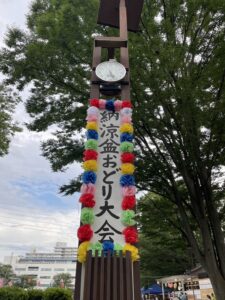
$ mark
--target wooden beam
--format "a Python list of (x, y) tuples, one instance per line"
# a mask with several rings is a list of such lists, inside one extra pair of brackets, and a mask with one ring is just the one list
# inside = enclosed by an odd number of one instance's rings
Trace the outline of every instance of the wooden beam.
[(126, 1), (124, 0), (120, 0), (119, 16), (120, 30), (120, 37), (123, 38), (127, 40), (128, 38), (127, 21), (127, 14)]
[(95, 38), (95, 47), (110, 48), (116, 48), (127, 47), (127, 39), (119, 37), (104, 37), (100, 36)]

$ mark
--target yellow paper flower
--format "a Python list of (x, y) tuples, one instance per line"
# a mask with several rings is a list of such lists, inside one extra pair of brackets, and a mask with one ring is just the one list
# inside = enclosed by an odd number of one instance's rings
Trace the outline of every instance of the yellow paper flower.
[(92, 171), (96, 172), (97, 170), (97, 161), (95, 160), (88, 160), (84, 162), (83, 165), (83, 169), (86, 171)]
[(126, 243), (123, 248), (123, 253), (125, 256), (126, 252), (127, 251), (131, 252), (131, 257), (132, 261), (135, 261), (139, 259), (140, 258), (138, 248), (137, 248), (134, 246), (128, 243)]
[(120, 132), (122, 133), (126, 132), (127, 133), (131, 133), (132, 134), (134, 130), (132, 125), (128, 123), (125, 123), (121, 125), (120, 128)]
[(87, 255), (87, 251), (89, 247), (90, 243), (89, 241), (84, 241), (86, 242), (81, 243), (78, 249), (78, 260), (80, 263), (84, 263), (86, 260)]
[(98, 127), (97, 122), (87, 122), (86, 129), (89, 130), (87, 129), (92, 130), (96, 130), (97, 132)]
[(134, 165), (130, 163), (125, 163), (121, 165), (121, 170), (122, 174), (133, 174), (135, 169)]

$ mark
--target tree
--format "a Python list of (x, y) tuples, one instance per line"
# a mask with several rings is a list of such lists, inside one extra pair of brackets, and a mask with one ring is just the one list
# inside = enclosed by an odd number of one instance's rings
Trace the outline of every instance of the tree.
[(16, 281), (14, 285), (18, 287), (25, 288), (31, 288), (37, 285), (35, 284), (37, 283), (35, 277), (32, 275), (19, 275), (18, 277), (17, 275)]
[(0, 263), (0, 278), (3, 278), (4, 282), (4, 285), (8, 284), (9, 281), (15, 276), (13, 272), (12, 266), (11, 265), (7, 265), (3, 264)]
[(16, 105), (19, 101), (19, 97), (14, 92), (13, 94), (12, 89), (4, 87), (4, 85), (0, 83), (0, 157), (8, 153), (8, 150), (11, 137), (16, 133), (14, 132), (20, 131), (19, 127), (12, 120), (12, 115), (14, 111)]
[(61, 284), (63, 284), (65, 288), (67, 288), (71, 286), (72, 281), (70, 273), (62, 273), (55, 275), (53, 278), (54, 281), (53, 286), (57, 287), (61, 287)]
[(177, 274), (183, 274), (193, 267), (193, 260), (191, 252), (184, 235), (179, 215), (177, 213), (174, 205), (168, 205), (168, 201), (152, 193), (150, 193), (138, 200), (138, 223), (140, 227), (141, 271), (142, 281), (143, 285), (148, 285), (156, 279), (165, 276)]
[[(224, 95), (225, 63), (224, 19), (225, 5), (224, 0), (173, 0), (146, 0), (141, 23), (141, 32), (137, 34), (130, 34), (130, 50), (132, 94), (137, 149), (138, 153), (136, 178), (139, 189), (154, 192), (176, 207), (179, 214), (185, 236), (191, 246), (196, 258), (207, 271), (211, 280), (217, 299), (223, 300), (225, 292), (225, 247), (223, 226), (224, 226), (224, 183), (223, 179), (225, 159), (225, 99)], [(7, 84), (16, 84), (19, 90), (32, 81), (31, 96), (25, 106), (33, 119), (28, 128), (38, 131), (46, 130), (50, 125), (57, 124), (55, 138), (43, 144), (43, 153), (50, 161), (54, 171), (59, 171), (75, 161), (81, 159), (82, 140), (77, 139), (77, 134), (84, 125), (88, 94), (88, 80), (90, 73), (92, 34), (104, 32), (110, 35), (110, 30), (95, 26), (97, 11), (97, 1), (66, 0), (62, 2), (55, 0), (37, 0), (32, 5), (28, 19), (28, 33), (15, 29), (9, 30), (6, 40), (7, 47), (1, 51), (0, 68), (8, 76)], [(73, 181), (69, 184), (60, 189), (66, 193), (75, 192), (79, 182)]]

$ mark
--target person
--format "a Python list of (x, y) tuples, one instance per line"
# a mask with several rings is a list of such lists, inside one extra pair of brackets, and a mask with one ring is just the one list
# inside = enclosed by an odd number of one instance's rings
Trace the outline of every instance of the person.
[(187, 295), (186, 293), (181, 292), (179, 299), (182, 300), (188, 300)]
[(206, 299), (212, 300), (211, 296), (209, 295), (205, 296), (208, 298)]

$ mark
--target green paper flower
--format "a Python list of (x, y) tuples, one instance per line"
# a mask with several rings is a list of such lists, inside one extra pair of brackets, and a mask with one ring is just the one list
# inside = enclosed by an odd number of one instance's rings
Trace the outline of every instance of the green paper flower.
[(116, 253), (116, 255), (119, 255), (121, 253), (119, 252), (123, 250), (123, 246), (119, 245), (121, 244), (115, 243), (114, 246), (114, 250)]
[(93, 224), (94, 222), (94, 217), (95, 219), (94, 213), (92, 208), (83, 208), (81, 211), (81, 222), (84, 224)]
[(90, 244), (89, 250), (90, 250), (92, 251), (92, 255), (95, 255), (96, 250), (98, 252), (98, 256), (102, 256), (101, 255), (103, 248), (102, 244), (99, 242), (94, 243)]
[(133, 152), (134, 150), (134, 145), (132, 143), (128, 142), (122, 142), (120, 146), (120, 147), (121, 152)]
[(87, 150), (91, 149), (92, 150), (97, 150), (98, 144), (97, 140), (90, 139), (86, 141), (85, 144), (85, 149)]
[(132, 210), (126, 210), (124, 211), (123, 211), (121, 215), (121, 219), (122, 223), (126, 226), (132, 226), (136, 224), (136, 222), (133, 218), (135, 217), (135, 212)]

